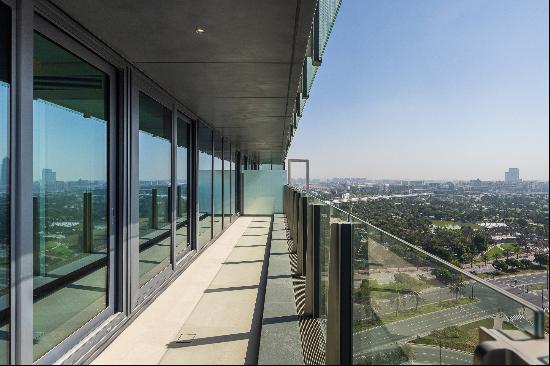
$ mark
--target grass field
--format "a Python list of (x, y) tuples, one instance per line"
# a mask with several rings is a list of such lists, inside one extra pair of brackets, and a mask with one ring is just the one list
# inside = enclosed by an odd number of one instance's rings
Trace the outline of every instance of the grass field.
[[(493, 328), (494, 322), (493, 318), (488, 318), (460, 326), (452, 326), (431, 333), (427, 336), (416, 339), (411, 343), (428, 345), (439, 346), (441, 341), (441, 347), (473, 353), (479, 342), (479, 333), (478, 328), (482, 326), (488, 328)], [(503, 330), (516, 329), (515, 327), (508, 323), (504, 323)]]
[[(504, 259), (504, 250), (508, 249), (513, 250), (517, 248), (517, 244), (515, 243), (503, 243), (499, 245), (491, 247), (486, 253), (488, 257), (488, 260), (492, 260), (496, 258), (496, 256), (500, 255), (501, 259)], [(480, 258), (479, 257), (478, 262), (482, 262), (483, 260), (484, 259)]]

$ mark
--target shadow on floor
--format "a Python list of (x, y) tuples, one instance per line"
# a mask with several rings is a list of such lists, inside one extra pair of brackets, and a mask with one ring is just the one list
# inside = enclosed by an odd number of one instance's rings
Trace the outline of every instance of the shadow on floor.
[[(297, 310), (299, 317), (299, 323), (300, 333), (303, 350), (304, 364), (309, 365), (321, 365), (326, 364), (325, 351), (325, 338), (321, 328), (317, 319), (304, 315), (305, 297), (305, 276), (292, 275), (292, 277)], [(297, 254), (291, 252), (290, 257), (291, 272), (295, 274), (297, 269)], [(292, 245), (291, 239), (289, 241), (289, 252)]]
[(244, 333), (240, 333), (209, 337), (201, 338), (194, 338), (191, 342), (183, 343), (175, 342), (170, 342), (167, 346), (167, 348), (172, 349), (197, 346), (217, 343), (230, 342), (242, 340), (248, 340), (250, 336), (249, 331)]
[(219, 288), (207, 289), (203, 292), (206, 293), (213, 293), (231, 291), (246, 290), (253, 289), (257, 289), (260, 287), (257, 285), (250, 285), (246, 286), (239, 286), (235, 287)]

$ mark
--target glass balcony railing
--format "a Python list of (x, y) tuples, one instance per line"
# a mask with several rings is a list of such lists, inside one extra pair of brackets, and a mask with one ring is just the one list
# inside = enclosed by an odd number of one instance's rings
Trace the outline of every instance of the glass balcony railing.
[[(479, 278), (447, 262), (324, 201), (317, 195), (286, 186), (284, 207), (291, 227), (300, 214), (300, 222), (311, 220), (308, 240), (319, 248), (305, 254), (317, 253), (318, 274), (306, 268), (306, 276), (313, 275), (317, 284), (318, 310), (313, 312), (325, 336), (327, 361), (360, 364), (473, 364), (474, 351), (479, 343), (479, 327), (500, 330), (512, 340), (528, 340), (545, 338), (545, 316), (542, 309)], [(288, 200), (305, 199), (308, 205), (316, 208), (299, 214), (291, 212), (295, 206)], [(338, 334), (338, 341), (330, 340)]]

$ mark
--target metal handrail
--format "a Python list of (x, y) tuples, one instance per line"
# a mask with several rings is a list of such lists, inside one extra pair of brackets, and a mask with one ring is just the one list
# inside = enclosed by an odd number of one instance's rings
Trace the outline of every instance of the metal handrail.
[(306, 192), (299, 187), (288, 185), (293, 189), (310, 195), (318, 199), (326, 205), (343, 213), (348, 215), (349, 221), (352, 221), (351, 218), (369, 226), (394, 239), (415, 251), (419, 252), (442, 265), (450, 268), (476, 282), (493, 290), (503, 296), (508, 298), (533, 311), (534, 315), (534, 321), (536, 322), (532, 336), (538, 339), (545, 337), (544, 326), (544, 319), (545, 315), (544, 310), (536, 305), (531, 303), (488, 282), (428, 252), (423, 249), (404, 240), (372, 224), (365, 220), (360, 218), (333, 205), (325, 200), (315, 193), (310, 190)]

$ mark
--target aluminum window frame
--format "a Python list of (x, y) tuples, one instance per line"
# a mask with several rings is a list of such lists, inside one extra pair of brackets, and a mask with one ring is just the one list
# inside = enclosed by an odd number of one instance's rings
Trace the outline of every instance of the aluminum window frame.
[[(191, 252), (195, 251), (196, 248), (192, 234), (193, 219), (194, 215), (192, 214), (193, 208), (192, 186), (195, 184), (195, 177), (193, 177), (193, 168), (192, 149), (196, 148), (193, 142), (193, 120), (188, 117), (175, 105), (174, 108), (176, 112), (174, 115), (174, 125), (173, 164), (173, 186), (177, 188), (178, 168), (177, 153), (178, 121), (180, 120), (187, 124), (187, 141), (188, 145), (187, 164), (187, 206), (188, 244), (186, 249), (179, 253), (174, 250), (174, 261), (173, 263), (174, 269), (178, 268), (184, 265), (184, 260)], [(176, 195), (173, 195), (172, 206), (173, 216), (177, 219)], [(175, 242), (176, 232), (176, 219), (175, 218), (173, 227), (173, 236)], [(173, 247), (176, 248), (176, 242)]]
[[(39, 359), (36, 364), (56, 362), (77, 363), (89, 361), (106, 347), (112, 338), (118, 334), (138, 315), (210, 245), (219, 237), (213, 237), (198, 253), (196, 236), (197, 192), (197, 125), (199, 118), (164, 89), (139, 70), (137, 66), (126, 59), (51, 2), (46, 0), (0, 0), (12, 8), (12, 69), (10, 152), (10, 215), (10, 364), (33, 364), (33, 311), (32, 254), (32, 232), (25, 229), (32, 225), (32, 169), (33, 165), (32, 142), (33, 122), (33, 35), (36, 23), (44, 21), (64, 41), (60, 42), (47, 35), (51, 40), (95, 66), (95, 61), (106, 64), (115, 72), (112, 77), (109, 73), (110, 103), (109, 107), (116, 117), (108, 122), (116, 129), (116, 137), (109, 140), (109, 175), (114, 169), (114, 177), (109, 176), (115, 195), (114, 199), (109, 195), (109, 208), (114, 208), (114, 223), (110, 223), (109, 236), (114, 235), (115, 244), (109, 246), (109, 305), (114, 307), (112, 314), (94, 327), (90, 321)], [(132, 202), (131, 195), (133, 129), (136, 123), (133, 112), (135, 105), (133, 96), (138, 85), (145, 85), (151, 92), (143, 91), (153, 99), (162, 98), (164, 105), (171, 109), (174, 116), (176, 110), (191, 120), (190, 133), (190, 160), (188, 177), (190, 186), (190, 239), (192, 250), (182, 257), (171, 272), (146, 299), (136, 304), (133, 275), (136, 265), (131, 263), (134, 252), (131, 247), (132, 223), (131, 211), (136, 202)], [(235, 184), (236, 217), (240, 206), (238, 186), (241, 162), (235, 161), (236, 179)], [(201, 121), (213, 131), (217, 131), (224, 137), (222, 131), (214, 128), (207, 121)], [(80, 51), (75, 51), (65, 45), (65, 41), (75, 45)], [(236, 154), (240, 160), (240, 149)]]
[[(174, 101), (167, 93), (157, 87), (154, 83), (144, 76), (133, 72), (131, 78), (131, 96), (130, 100), (131, 106), (130, 141), (130, 159), (129, 163), (130, 173), (130, 190), (129, 195), (130, 215), (128, 249), (129, 247), (129, 288), (131, 308), (133, 312), (143, 303), (156, 294), (159, 289), (174, 273), (174, 263), (175, 241), (171, 231), (170, 250), (170, 264), (160, 272), (155, 275), (142, 286), (140, 286), (139, 265), (139, 152), (139, 97), (142, 93), (171, 111), (171, 130), (173, 135), (175, 114)], [(173, 170), (174, 136), (171, 136), (171, 186), (169, 190), (173, 195)], [(170, 221), (173, 229), (174, 221), (173, 208), (172, 206)]]
[(16, 268), (15, 230), (16, 216), (15, 208), (17, 191), (15, 185), (16, 168), (15, 159), (17, 155), (16, 148), (16, 120), (17, 116), (16, 111), (16, 90), (15, 86), (17, 74), (16, 73), (17, 66), (16, 49), (16, 32), (17, 12), (15, 0), (0, 0), (1, 3), (7, 6), (11, 10), (10, 45), (11, 54), (10, 61), (10, 84), (8, 121), (7, 128), (8, 145), (7, 150), (9, 162), (9, 174), (8, 178), (9, 190), (9, 211), (8, 232), (9, 238), (8, 242), (9, 246), (8, 253), (9, 263), (7, 285), (9, 299), (8, 304), (9, 308), (8, 327), (8, 340), (9, 344), (7, 358), (8, 362), (12, 362), (16, 353), (15, 345), (17, 332), (16, 328), (17, 320), (15, 309), (16, 303), (16, 288), (14, 279), (16, 278), (15, 268)]
[[(34, 362), (36, 364), (51, 364), (64, 355), (101, 324), (116, 313), (116, 307), (115, 289), (118, 288), (116, 281), (117, 268), (116, 268), (118, 248), (121, 242), (118, 237), (116, 225), (117, 215), (116, 204), (117, 200), (116, 149), (118, 138), (117, 128), (118, 122), (118, 71), (115, 67), (43, 17), (39, 14), (34, 14), (33, 30), (37, 32), (68, 52), (72, 53), (87, 63), (109, 76), (109, 95), (108, 102), (109, 120), (107, 136), (107, 142), (108, 150), (107, 155), (108, 183), (108, 207), (107, 214), (109, 222), (108, 227), (108, 289), (107, 294), (108, 304), (106, 308)], [(32, 325), (33, 312), (30, 312), (30, 320)], [(32, 362), (32, 346), (29, 352)], [(21, 316), (29, 316), (28, 313)]]

